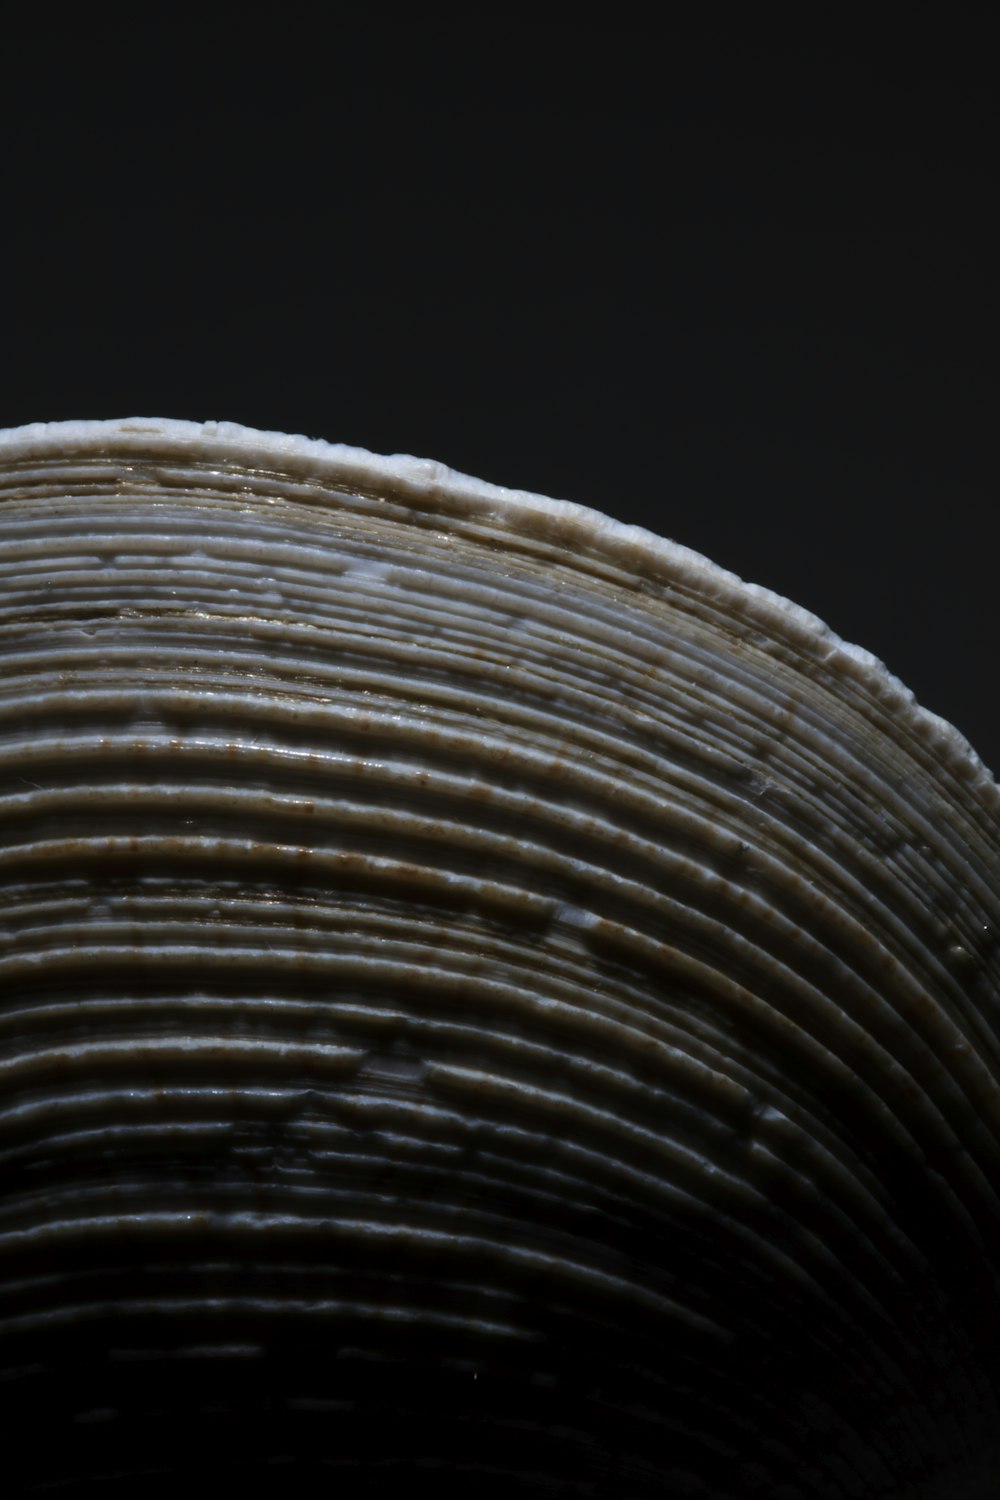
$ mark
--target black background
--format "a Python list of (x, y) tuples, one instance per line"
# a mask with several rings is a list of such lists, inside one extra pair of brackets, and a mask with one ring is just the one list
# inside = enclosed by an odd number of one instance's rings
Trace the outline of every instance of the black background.
[(615, 7), (602, 20), (559, 23), (525, 7), (227, 7), (8, 12), (3, 39), (0, 423), (139, 414), (223, 419), (436, 458), (493, 481), (571, 498), (669, 535), (820, 613), (839, 633), (872, 649), (933, 709), (956, 722), (994, 769), (1000, 767), (995, 459), (1000, 246), (997, 233), (998, 53), (989, 8), (952, 5), (664, 7), (654, 22)]

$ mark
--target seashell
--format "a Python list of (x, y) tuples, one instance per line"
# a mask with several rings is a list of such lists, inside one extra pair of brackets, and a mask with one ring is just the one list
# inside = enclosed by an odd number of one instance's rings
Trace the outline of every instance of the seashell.
[(493, 487), (428, 463), (218, 424), (133, 420), (31, 426), (0, 435), (2, 810), (0, 1353), (9, 1487), (16, 1493), (163, 1495), (239, 1482), (278, 1493), (397, 1494), (423, 1476), (439, 1495), (637, 1497), (987, 1497), (998, 1466), (998, 954), (998, 787), (956, 731), (920, 708), (879, 663), (794, 606), (667, 542), (575, 506)]

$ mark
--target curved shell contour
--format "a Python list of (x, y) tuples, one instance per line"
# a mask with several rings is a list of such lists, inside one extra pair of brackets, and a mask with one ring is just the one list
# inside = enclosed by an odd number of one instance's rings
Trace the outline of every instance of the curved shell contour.
[(483, 485), (435, 466), (220, 424), (129, 421), (28, 427), (0, 435), (0, 925), (0, 1365), (14, 1486), (91, 1494), (176, 1493), (177, 1482), (325, 1483), (341, 1494), (394, 1493), (423, 1475), (439, 1495), (766, 1496), (784, 1500), (992, 1495), (997, 1456), (1000, 826), (996, 785), (954, 730), (923, 711), (881, 666), (796, 608), (675, 546), (577, 507)]

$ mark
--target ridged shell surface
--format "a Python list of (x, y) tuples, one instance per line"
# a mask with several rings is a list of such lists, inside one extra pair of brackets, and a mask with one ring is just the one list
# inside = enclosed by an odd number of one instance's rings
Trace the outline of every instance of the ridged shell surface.
[(846, 646), (809, 615), (680, 548), (572, 505), (501, 490), (427, 464), (219, 424), (138, 421), (44, 425), (0, 434), (0, 1374), (8, 1492), (143, 1496), (245, 1488), (277, 1494), (515, 1496), (987, 1500), (998, 1473), (1000, 832), (997, 787), (965, 743), (862, 651)]

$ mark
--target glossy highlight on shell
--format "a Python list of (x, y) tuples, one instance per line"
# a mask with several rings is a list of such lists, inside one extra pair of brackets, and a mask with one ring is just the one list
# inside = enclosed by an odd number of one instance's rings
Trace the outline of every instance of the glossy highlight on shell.
[(13, 1493), (163, 1496), (239, 1483), (277, 1494), (402, 1494), (423, 1480), (439, 1495), (748, 1498), (992, 1496), (999, 1462), (1000, 802), (994, 782), (956, 731), (922, 710), (881, 666), (802, 611), (671, 544), (574, 506), (480, 484), (437, 466), (221, 424), (137, 421), (40, 425), (0, 434), (0, 1181), (0, 1377)]

